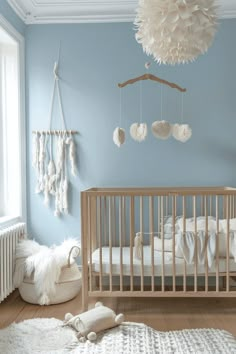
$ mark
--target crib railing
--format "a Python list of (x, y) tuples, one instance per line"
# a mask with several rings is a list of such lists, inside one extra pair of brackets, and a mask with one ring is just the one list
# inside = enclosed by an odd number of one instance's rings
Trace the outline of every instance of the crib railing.
[[(102, 297), (107, 296), (171, 296), (175, 297), (184, 296), (236, 296), (233, 278), (236, 274), (236, 264), (232, 255), (234, 251), (236, 256), (236, 189), (221, 187), (203, 187), (199, 188), (117, 188), (91, 189), (81, 193), (82, 244), (83, 254), (83, 298), (84, 308), (87, 308), (88, 296)], [(192, 236), (194, 253), (192, 263), (188, 264), (185, 256), (180, 259), (178, 253), (179, 236), (183, 246)], [(209, 266), (210, 258), (209, 254), (212, 236), (214, 247), (214, 255), (213, 266)], [(135, 256), (137, 233), (141, 237), (139, 244), (139, 259)], [(155, 249), (155, 235), (159, 240), (160, 250)], [(165, 250), (167, 239), (171, 240), (171, 249)], [(199, 262), (199, 248), (204, 249)], [(201, 215), (201, 227), (199, 231), (199, 219)], [(211, 229), (214, 221), (214, 230)], [(221, 249), (224, 244), (224, 253)]]

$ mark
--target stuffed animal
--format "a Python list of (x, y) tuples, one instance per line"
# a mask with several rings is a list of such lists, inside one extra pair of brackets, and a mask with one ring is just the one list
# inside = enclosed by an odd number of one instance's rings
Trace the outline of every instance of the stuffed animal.
[(65, 316), (65, 320), (64, 325), (68, 325), (75, 329), (78, 333), (77, 337), (81, 340), (85, 340), (86, 338), (91, 341), (95, 341), (97, 337), (97, 333), (106, 329), (114, 327), (120, 324), (124, 321), (124, 315), (122, 314), (116, 315), (114, 311), (109, 308), (105, 306), (100, 302), (95, 303), (95, 308), (75, 316), (68, 312)]

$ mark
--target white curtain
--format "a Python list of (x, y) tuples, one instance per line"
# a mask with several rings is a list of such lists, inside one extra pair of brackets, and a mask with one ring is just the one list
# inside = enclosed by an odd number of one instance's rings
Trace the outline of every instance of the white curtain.
[(19, 130), (19, 86), (18, 47), (17, 43), (0, 43), (0, 65), (1, 69), (0, 74), (1, 79), (0, 104), (1, 108), (0, 117), (1, 122), (0, 126), (1, 130), (0, 133), (1, 143), (0, 145), (2, 162), (0, 166), (2, 170), (0, 174), (2, 179), (1, 184), (3, 190), (1, 191), (2, 197), (2, 212), (6, 216), (18, 216), (20, 213), (20, 159), (21, 153), (19, 150), (20, 145), (19, 142), (20, 137)]

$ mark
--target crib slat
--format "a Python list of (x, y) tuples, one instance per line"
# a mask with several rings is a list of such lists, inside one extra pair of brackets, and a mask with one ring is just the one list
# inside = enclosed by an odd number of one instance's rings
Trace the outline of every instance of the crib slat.
[(165, 197), (161, 196), (161, 221), (162, 219), (161, 226), (161, 232), (162, 250), (162, 283), (162, 292), (166, 291), (165, 290), (165, 262), (164, 255), (165, 257), (164, 240), (164, 198)]
[(112, 246), (113, 248), (116, 244), (116, 198), (114, 195), (112, 198)]
[(231, 197), (233, 198), (233, 214), (232, 218), (235, 218), (235, 196)]
[(229, 197), (227, 194), (226, 199), (226, 209), (227, 227), (227, 239), (226, 256), (226, 292), (229, 292), (229, 258), (229, 247), (230, 241), (229, 243), (230, 231), (230, 222), (229, 213), (230, 209), (229, 202)]
[(127, 233), (126, 226), (126, 198), (124, 195), (122, 198), (123, 207), (122, 212), (123, 210), (123, 226), (122, 224), (123, 228), (122, 236), (123, 240), (123, 245), (126, 245), (126, 231)]
[(133, 291), (133, 241), (135, 230), (135, 226), (134, 228), (135, 223), (134, 216), (134, 198), (132, 195), (130, 198), (130, 290)]
[(216, 207), (216, 291), (219, 292), (219, 237), (221, 237), (221, 235), (219, 235), (219, 210), (218, 195), (216, 195), (216, 201), (215, 199)]
[(92, 218), (91, 197), (89, 197), (88, 200), (88, 211), (89, 215), (88, 232), (88, 239), (89, 257), (89, 291), (92, 291), (92, 235), (91, 228)]
[(102, 279), (103, 279), (102, 275), (103, 271), (102, 266), (103, 265), (102, 258), (102, 219), (101, 215), (102, 205), (102, 197), (98, 197), (99, 201), (97, 213), (98, 213), (97, 220), (98, 218), (98, 231), (99, 249), (99, 263), (100, 267), (99, 280), (99, 286), (101, 292), (102, 290)]
[(176, 289), (176, 272), (175, 255), (175, 229), (176, 211), (176, 195), (172, 196), (172, 222), (173, 226), (172, 239), (172, 251), (173, 257), (172, 266), (173, 276), (172, 274), (173, 284), (173, 290), (175, 293)]
[(86, 193), (87, 192), (81, 192), (81, 213), (82, 227), (82, 231), (81, 246), (83, 251), (82, 254), (82, 264), (83, 268), (82, 275), (82, 284), (83, 282), (82, 291), (82, 308), (83, 310), (87, 310), (88, 306), (88, 277), (90, 273), (88, 273), (88, 268), (90, 269), (92, 266), (92, 262), (91, 258), (88, 265), (88, 242), (90, 237), (89, 230), (89, 220), (90, 210), (88, 206), (88, 202), (89, 198)]
[(151, 279), (151, 283), (152, 291), (156, 290), (154, 288), (155, 271), (154, 264), (154, 222), (153, 205), (153, 198), (151, 195), (149, 198), (149, 230), (151, 237), (151, 264), (152, 270)]
[(208, 228), (208, 197), (206, 196), (204, 197), (204, 201), (205, 219), (205, 254), (205, 292), (208, 292), (209, 288), (208, 290), (208, 255), (207, 251), (208, 247), (208, 241), (209, 237)]
[(104, 242), (106, 246), (108, 243), (107, 230), (108, 232), (107, 217), (107, 198), (108, 197), (104, 196), (104, 204), (103, 217), (104, 233)]
[(141, 242), (142, 242), (141, 247), (141, 291), (144, 291), (144, 267), (143, 250), (143, 196), (140, 196), (140, 224)]
[(123, 252), (122, 235), (123, 216), (122, 203), (123, 205), (123, 200), (121, 196), (119, 198), (119, 234), (120, 252), (120, 291), (123, 291)]
[[(183, 217), (183, 236), (185, 240), (186, 237), (186, 198), (187, 197), (183, 196), (182, 201), (183, 213), (182, 211)], [(184, 258), (184, 267), (183, 272), (184, 270), (183, 279), (183, 289), (185, 293), (186, 291), (186, 261)]]
[(112, 243), (113, 225), (113, 213), (112, 206), (113, 206), (112, 202), (112, 198), (110, 195), (109, 200), (109, 236), (109, 267), (110, 271), (109, 278), (109, 287), (111, 292), (113, 288), (113, 286), (112, 281), (113, 283), (112, 272)]
[(196, 201), (196, 197), (194, 194), (193, 199), (193, 207), (194, 225), (194, 241), (195, 245), (194, 260), (194, 292), (197, 292), (197, 288), (198, 272), (198, 261), (197, 257), (198, 247), (198, 243), (197, 226), (197, 221), (196, 206), (197, 208)]

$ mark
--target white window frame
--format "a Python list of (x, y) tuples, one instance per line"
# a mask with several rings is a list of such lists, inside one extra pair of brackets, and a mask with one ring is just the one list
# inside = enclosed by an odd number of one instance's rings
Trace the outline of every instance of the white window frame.
[(26, 132), (25, 109), (25, 42), (24, 37), (3, 17), (0, 13), (0, 26), (18, 43), (19, 65), (19, 86), (18, 90), (19, 94), (19, 108), (20, 126), (19, 133), (21, 138), (20, 141), (20, 157), (21, 155), (20, 168), (21, 184), (20, 191), (21, 200), (20, 207), (20, 215), (16, 217), (10, 217), (8, 216), (0, 217), (0, 229), (12, 225), (17, 222), (21, 221), (25, 223), (27, 218), (26, 179)]

